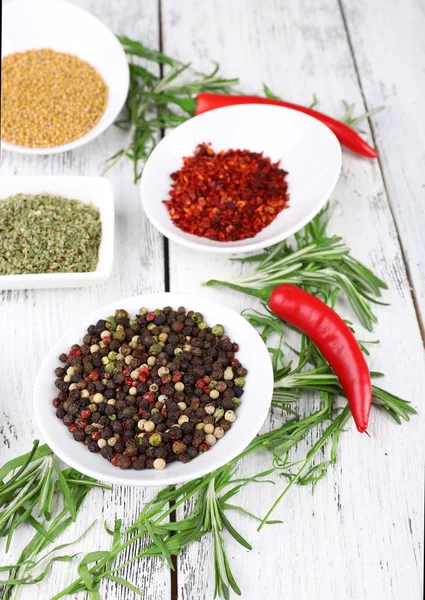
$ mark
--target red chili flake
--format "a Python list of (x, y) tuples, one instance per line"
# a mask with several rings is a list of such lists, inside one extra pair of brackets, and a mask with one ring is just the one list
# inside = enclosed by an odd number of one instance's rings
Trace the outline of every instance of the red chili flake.
[(93, 380), (97, 380), (99, 379), (99, 375), (98, 371), (94, 370), (92, 370), (89, 374), (89, 378)]
[(119, 454), (115, 454), (111, 460), (111, 464), (113, 464), (113, 466), (117, 466), (119, 456), (120, 456)]
[(198, 236), (219, 241), (235, 241), (253, 237), (265, 227), (271, 223), (284, 208), (288, 208), (289, 196), (287, 192), (288, 184), (286, 180), (287, 172), (279, 168), (280, 160), (274, 163), (261, 153), (254, 153), (247, 150), (233, 149), (216, 153), (204, 142), (197, 147), (193, 156), (183, 158), (183, 168), (171, 174), (172, 182), (169, 200), (164, 201), (174, 224), (184, 231)]
[(107, 336), (103, 338), (102, 337), (102, 341), (103, 341), (105, 345), (109, 345), (111, 342), (111, 337)]
[(74, 423), (72, 423), (68, 428), (68, 430), (72, 433), (77, 429), (77, 425)]
[(97, 441), (101, 438), (101, 434), (99, 432), (95, 432), (91, 434), (91, 436), (92, 440)]

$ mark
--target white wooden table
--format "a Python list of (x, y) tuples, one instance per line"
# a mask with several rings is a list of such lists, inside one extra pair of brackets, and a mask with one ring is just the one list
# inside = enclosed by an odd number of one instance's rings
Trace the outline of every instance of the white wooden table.
[[(384, 415), (372, 413), (370, 440), (352, 429), (342, 436), (338, 464), (317, 487), (313, 496), (308, 488), (294, 488), (275, 514), (285, 523), (256, 532), (256, 524), (236, 515), (233, 520), (255, 547), (250, 553), (228, 540), (230, 563), (245, 598), (290, 598), (294, 600), (421, 600), (422, 592), (423, 536), (424, 399), (425, 375), (421, 319), (425, 319), (425, 272), (423, 232), (425, 227), (425, 117), (423, 109), (425, 82), (425, 13), (422, 0), (356, 0), (147, 0), (77, 0), (78, 4), (103, 20), (113, 31), (132, 37), (206, 70), (216, 60), (227, 76), (240, 76), (242, 89), (248, 93), (259, 92), (263, 81), (284, 98), (307, 105), (316, 92), (323, 112), (339, 116), (342, 98), (356, 103), (358, 112), (381, 105), (387, 108), (366, 123), (367, 136), (378, 148), (380, 160), (366, 160), (344, 152), (343, 170), (333, 197), (333, 230), (344, 237), (357, 257), (373, 267), (390, 286), (385, 298), (392, 306), (376, 308), (379, 320), (374, 336), (381, 341), (370, 357), (371, 368), (386, 372), (385, 387), (412, 401), (420, 415), (401, 427)], [(185, 291), (210, 296), (239, 310), (253, 304), (253, 300), (218, 288), (202, 288), (200, 283), (210, 277), (237, 275), (241, 267), (223, 258), (194, 254), (172, 243), (168, 244), (150, 225), (140, 207), (138, 187), (133, 185), (130, 165), (124, 162), (108, 174), (115, 190), (117, 231), (113, 274), (104, 286), (76, 290), (14, 291), (0, 293), (0, 329), (3, 341), (0, 362), (0, 462), (27, 451), (35, 434), (31, 417), (32, 384), (46, 350), (69, 324), (97, 305), (144, 292)], [(206, 539), (179, 556), (177, 571), (173, 575), (155, 559), (132, 565), (127, 576), (141, 587), (145, 600), (211, 600), (213, 596), (213, 567), (210, 544)], [(123, 135), (114, 127), (83, 149), (55, 156), (35, 157), (2, 154), (2, 175), (71, 174), (99, 175), (105, 159), (123, 146)], [(63, 537), (72, 540), (97, 516), (98, 524), (75, 548), (84, 551), (99, 549), (109, 542), (102, 526), (103, 519), (121, 515), (126, 523), (135, 517), (154, 491), (123, 488), (109, 492), (93, 490), (75, 525)], [(76, 565), (58, 565), (40, 586), (27, 586), (20, 599), (47, 600), (75, 577)], [(241, 504), (262, 516), (275, 492), (251, 486), (240, 494)], [(255, 473), (268, 466), (268, 457), (255, 455), (240, 465), (241, 473)], [(115, 600), (133, 599), (133, 594), (112, 584), (104, 588), (104, 598)]]

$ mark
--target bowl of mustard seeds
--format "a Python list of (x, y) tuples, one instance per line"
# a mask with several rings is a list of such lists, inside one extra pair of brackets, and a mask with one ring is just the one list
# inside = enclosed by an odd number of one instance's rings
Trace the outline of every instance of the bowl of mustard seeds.
[(0, 136), (3, 149), (32, 154), (50, 154), (74, 149), (94, 139), (113, 123), (124, 104), (129, 87), (129, 74), (126, 56), (117, 38), (104, 24), (87, 12), (62, 0), (44, 0), (36, 3), (25, 0), (15, 0), (4, 7), (4, 32), (2, 50), (1, 131)]

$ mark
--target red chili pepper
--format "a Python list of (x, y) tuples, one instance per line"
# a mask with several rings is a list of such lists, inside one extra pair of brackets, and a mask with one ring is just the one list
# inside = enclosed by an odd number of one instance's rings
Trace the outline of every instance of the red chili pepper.
[(370, 158), (377, 158), (377, 151), (358, 135), (356, 131), (347, 125), (322, 113), (310, 108), (287, 102), (270, 98), (265, 98), (254, 96), (236, 96), (220, 94), (206, 93), (202, 93), (197, 96), (197, 107), (194, 115), (198, 115), (211, 110), (227, 106), (242, 104), (266, 104), (286, 107), (309, 115), (317, 119), (326, 125), (335, 135), (342, 145), (346, 147), (356, 154)]
[(268, 304), (273, 313), (283, 320), (289, 322), (309, 336), (323, 354), (336, 374), (346, 394), (355, 423), (359, 432), (364, 433), (367, 428), (372, 398), (372, 391), (370, 373), (363, 353), (355, 337), (349, 328), (336, 312), (315, 296), (293, 285), (284, 284), (275, 288), (270, 297)]

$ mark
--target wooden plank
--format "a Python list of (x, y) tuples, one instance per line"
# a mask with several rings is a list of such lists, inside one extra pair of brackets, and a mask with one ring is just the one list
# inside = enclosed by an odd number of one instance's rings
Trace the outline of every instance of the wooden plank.
[[(227, 538), (230, 564), (246, 598), (274, 598), (282, 595), (299, 600), (307, 598), (394, 599), (418, 600), (422, 597), (423, 461), (422, 416), (401, 427), (374, 410), (371, 422), (371, 439), (360, 436), (353, 427), (342, 438), (338, 464), (317, 487), (313, 497), (307, 488), (294, 489), (275, 514), (285, 524), (268, 528), (257, 534), (256, 525), (237, 515), (233, 517), (234, 524), (255, 546), (249, 553)], [(309, 105), (314, 91), (321, 101), (320, 108), (326, 113), (338, 115), (342, 98), (356, 103), (359, 113), (365, 109), (337, 0), (290, 2), (254, 0), (200, 3), (194, 1), (162, 0), (164, 51), (185, 61), (192, 60), (197, 68), (208, 69), (212, 61), (219, 61), (226, 76), (241, 76), (241, 89), (248, 93), (259, 92), (263, 81), (279, 94), (292, 101)], [(372, 338), (379, 338), (382, 344), (373, 350), (370, 366), (386, 373), (385, 386), (417, 403), (425, 382), (423, 349), (397, 236), (378, 164), (344, 152), (343, 171), (333, 197), (333, 229), (353, 247), (355, 256), (369, 264), (388, 282), (390, 289), (385, 298), (392, 307), (376, 307), (379, 323)], [(203, 288), (200, 283), (211, 277), (227, 278), (237, 276), (243, 268), (220, 257), (191, 252), (170, 243), (171, 289), (209, 296), (238, 310), (255, 304), (253, 300), (218, 288)], [(189, 547), (179, 562), (178, 577), (179, 598), (187, 600), (213, 597), (213, 560), (211, 542), (205, 542)], [(279, 481), (275, 488), (246, 488), (239, 496), (240, 504), (262, 516), (283, 484)], [(258, 455), (247, 459), (240, 467), (241, 475), (256, 473), (270, 465), (266, 456)], [(378, 37), (370, 34), (364, 46), (379, 45)], [(352, 317), (346, 305), (340, 305), (343, 316)], [(273, 415), (265, 427), (272, 427), (277, 417)], [(305, 406), (309, 411), (311, 399), (306, 397)]]
[(423, 241), (423, 232), (425, 224), (425, 185), (421, 166), (425, 160), (425, 148), (423, 142), (425, 135), (425, 119), (423, 113), (423, 103), (425, 84), (425, 14), (423, 2), (416, 0), (405, 2), (387, 2), (384, 8), (378, 0), (354, 2), (341, 1), (348, 31), (354, 50), (354, 56), (367, 107), (385, 106), (385, 110), (372, 117), (373, 132), (379, 152), (381, 167), (390, 203), (396, 222), (422, 322), (425, 320), (425, 247)]
[[(0, 373), (2, 392), (0, 416), (0, 463), (29, 449), (32, 439), (36, 437), (32, 417), (32, 385), (38, 369), (46, 352), (57, 337), (76, 319), (81, 319), (96, 306), (133, 295), (164, 290), (164, 262), (162, 237), (151, 227), (140, 207), (139, 188), (133, 184), (130, 162), (124, 161), (108, 174), (114, 188), (116, 208), (116, 228), (115, 261), (112, 276), (104, 285), (88, 288), (58, 290), (18, 291), (3, 292), (0, 296), (0, 317), (3, 345)], [(111, 127), (95, 141), (75, 151), (54, 156), (36, 157), (3, 153), (2, 162), (2, 175), (26, 175), (98, 175), (103, 168), (105, 160), (125, 145), (125, 136), (116, 127)], [(145, 503), (153, 497), (155, 490), (120, 487), (112, 491), (92, 491), (76, 522), (58, 541), (69, 541), (78, 537), (93, 520), (97, 518), (97, 524), (73, 550), (85, 552), (109, 547), (111, 542), (103, 527), (103, 520), (111, 522), (116, 518), (122, 518), (125, 527), (135, 518)], [(124, 33), (155, 48), (158, 42), (158, 13), (156, 0), (146, 0), (142, 3), (135, 3), (129, 0), (118, 3), (113, 0), (79, 0), (77, 4), (97, 16), (116, 33)], [(141, 588), (144, 598), (151, 599), (170, 597), (170, 576), (159, 560), (148, 560), (143, 563), (143, 578), (140, 564), (133, 564), (128, 570), (128, 578)], [(46, 600), (62, 589), (77, 577), (76, 562), (71, 565), (57, 563), (49, 577), (37, 586), (29, 586), (21, 592), (20, 599)], [(111, 582), (102, 586), (104, 597), (122, 600), (134, 598), (134, 594)], [(8, 564), (29, 537), (23, 534), (8, 556), (2, 556), (1, 564)]]

